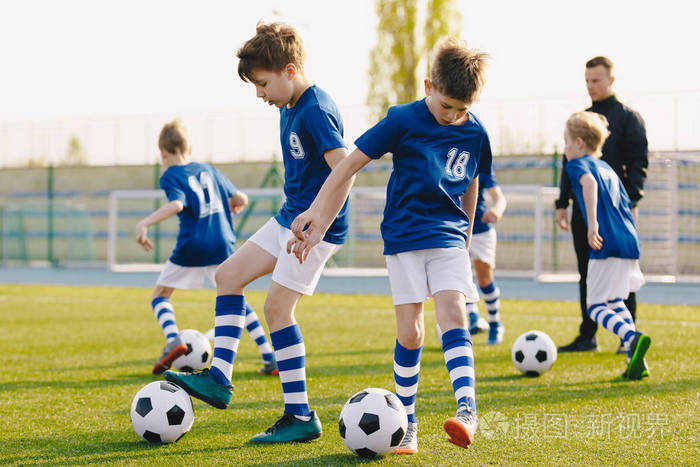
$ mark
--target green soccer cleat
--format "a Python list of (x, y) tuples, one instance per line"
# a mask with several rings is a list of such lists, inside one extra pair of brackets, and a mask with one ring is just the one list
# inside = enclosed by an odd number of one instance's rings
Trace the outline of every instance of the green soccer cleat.
[(191, 395), (219, 409), (225, 409), (230, 402), (233, 390), (233, 385), (224, 386), (216, 382), (209, 372), (209, 369), (205, 369), (199, 372), (191, 373), (177, 372), (168, 370), (164, 374), (164, 378), (168, 381), (178, 385)]
[(309, 441), (320, 437), (322, 433), (322, 428), (321, 423), (315, 412), (315, 411), (310, 412), (311, 419), (307, 422), (300, 420), (290, 413), (285, 412), (281, 418), (272, 426), (262, 433), (257, 434), (250, 439), (250, 443), (275, 443), (298, 442)]
[(645, 362), (644, 357), (651, 343), (651, 338), (647, 335), (640, 332), (636, 332), (634, 337), (630, 344), (631, 357), (627, 369), (625, 373), (626, 377), (632, 380), (639, 380), (648, 375), (648, 371)]

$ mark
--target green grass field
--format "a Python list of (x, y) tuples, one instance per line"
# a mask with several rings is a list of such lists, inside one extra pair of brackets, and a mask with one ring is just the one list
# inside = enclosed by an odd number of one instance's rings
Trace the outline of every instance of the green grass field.
[[(630, 464), (697, 465), (700, 460), (697, 435), (700, 424), (700, 307), (639, 305), (640, 325), (654, 340), (648, 356), (651, 377), (641, 382), (624, 382), (618, 377), (624, 368), (624, 356), (614, 354), (618, 340), (605, 331), (599, 332), (600, 353), (561, 354), (551, 371), (538, 378), (522, 377), (510, 361), (510, 345), (519, 334), (533, 328), (544, 331), (560, 344), (573, 338), (578, 323), (576, 302), (502, 301), (502, 315), (507, 331), (504, 346), (486, 347), (484, 335), (474, 336), (480, 426), (473, 446), (467, 452), (448, 443), (441, 426), (445, 418), (454, 414), (455, 402), (434, 329), (434, 313), (426, 312), (426, 337), (417, 403), (420, 451), (416, 456), (390, 456), (377, 460), (361, 460), (345, 448), (338, 434), (337, 419), (345, 400), (357, 390), (373, 386), (393, 390), (392, 362), (395, 328), (390, 296), (320, 294), (302, 299), (296, 315), (305, 336), (309, 398), (312, 408), (318, 411), (325, 429), (321, 439), (308, 443), (260, 447), (248, 444), (248, 439), (274, 422), (283, 410), (279, 378), (259, 376), (255, 371), (260, 363), (256, 346), (246, 335), (242, 338), (233, 378), (236, 387), (230, 409), (220, 411), (194, 399), (195, 419), (191, 432), (175, 444), (159, 446), (145, 444), (132, 430), (129, 414), (132, 398), (141, 387), (155, 379), (149, 371), (163, 344), (163, 337), (149, 309), (150, 289), (0, 285), (0, 345), (4, 367), (0, 377), (0, 465), (216, 465), (346, 465), (360, 463), (383, 465), (549, 464), (566, 465)], [(205, 331), (213, 325), (214, 291), (177, 292), (173, 299), (180, 329), (193, 328)], [(248, 301), (262, 314), (263, 293), (248, 293)]]

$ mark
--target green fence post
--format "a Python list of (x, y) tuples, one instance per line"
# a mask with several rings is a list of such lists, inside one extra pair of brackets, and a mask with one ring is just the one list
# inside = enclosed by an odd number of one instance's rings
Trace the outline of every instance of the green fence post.
[[(160, 223), (156, 223), (154, 229), (154, 264), (160, 264)], [(154, 189), (160, 189), (159, 181), (160, 177), (160, 165), (157, 160), (154, 167)], [(160, 198), (155, 198), (154, 206), (154, 210), (159, 209), (160, 205)]]
[(47, 259), (51, 265), (55, 265), (53, 250), (54, 244), (54, 169), (53, 165), (49, 163), (48, 170), (48, 181), (47, 196), (48, 200), (47, 213), (48, 218), (47, 251)]
[[(269, 187), (277, 187), (284, 184), (278, 167), (277, 161), (273, 161), (271, 166), (264, 176), (259, 188)], [(240, 235), (246, 224), (257, 203), (257, 200), (252, 200), (248, 205), (248, 207), (243, 214), (236, 229), (237, 234)], [(279, 203), (271, 202), (272, 206), (271, 215), (274, 216), (279, 209)]]
[[(552, 261), (554, 273), (558, 271), (558, 249), (557, 234), (556, 215), (552, 217)], [(556, 187), (558, 184), (558, 151), (556, 145), (553, 155), (553, 180), (552, 184)]]

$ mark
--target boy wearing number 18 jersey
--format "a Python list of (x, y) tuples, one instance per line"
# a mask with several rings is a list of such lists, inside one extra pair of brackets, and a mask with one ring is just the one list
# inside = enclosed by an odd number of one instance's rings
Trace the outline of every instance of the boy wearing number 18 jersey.
[(332, 171), (310, 208), (296, 218), (291, 227), (296, 237), (288, 245), (302, 262), (313, 252), (341, 205), (340, 201), (350, 188), (346, 184), (363, 166), (389, 152), (393, 153), (393, 168), (387, 188), (386, 204), (381, 228), (396, 317), (397, 329), (393, 367), (396, 393), (406, 409), (409, 424), (404, 439), (395, 453), (412, 455), (418, 451), (417, 422), (415, 405), (424, 335), (423, 304), (431, 295), (435, 302), (437, 320), (442, 330), (442, 347), (457, 405), (457, 413), (443, 424), (451, 442), (465, 449), (471, 444), (478, 422), (476, 412), (474, 363), (471, 338), (467, 327), (465, 301), (478, 301), (478, 295), (471, 277), (468, 249), (474, 217), (479, 174), (491, 174), (492, 155), (488, 136), (482, 124), (468, 109), (481, 92), (484, 80), (485, 54), (469, 49), (461, 41), (447, 40), (439, 46), (429, 79), (424, 82), (427, 98), (390, 108), (386, 117), (355, 141), (357, 148)]
[[(207, 277), (213, 285), (215, 269), (234, 252), (235, 232), (231, 215), (240, 212), (248, 202), (247, 196), (236, 188), (221, 172), (209, 165), (190, 161), (191, 148), (188, 143), (185, 129), (178, 120), (165, 124), (159, 138), (159, 147), (165, 170), (160, 179), (160, 186), (164, 190), (169, 202), (152, 213), (137, 224), (136, 231), (137, 242), (148, 252), (154, 247), (147, 233), (147, 228), (177, 214), (179, 218), (179, 228), (176, 245), (170, 257), (166, 262), (152, 293), (151, 306), (166, 339), (166, 343), (161, 355), (152, 370), (153, 374), (161, 374), (171, 366), (173, 361), (186, 352), (187, 348), (180, 338), (174, 310), (170, 300), (175, 289), (203, 288)], [(246, 304), (246, 328), (259, 347), (263, 360), (263, 367), (258, 371), (262, 374), (278, 374), (274, 356), (254, 310)]]

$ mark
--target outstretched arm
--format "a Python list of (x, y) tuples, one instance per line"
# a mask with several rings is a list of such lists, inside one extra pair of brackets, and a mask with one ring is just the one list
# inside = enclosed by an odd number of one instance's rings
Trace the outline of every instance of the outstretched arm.
[(478, 194), (478, 174), (470, 183), (466, 191), (461, 198), (461, 205), (462, 209), (467, 215), (470, 220), (467, 235), (466, 249), (468, 249), (471, 241), (475, 211)]
[(136, 241), (147, 251), (151, 251), (153, 247), (153, 243), (148, 237), (147, 231), (148, 227), (167, 219), (180, 212), (185, 208), (182, 202), (178, 200), (174, 200), (164, 205), (136, 224)]
[(313, 247), (320, 242), (345, 202), (352, 186), (356, 172), (372, 160), (357, 148), (350, 155), (339, 160), (331, 161), (326, 158), (333, 170), (327, 178), (309, 209), (297, 216), (291, 225), (291, 229), (295, 236), (288, 242), (287, 253), (293, 252), (302, 264)]
[(488, 192), (493, 201), (493, 205), (488, 209), (485, 212), (481, 220), (486, 223), (495, 223), (499, 221), (503, 215), (507, 204), (506, 199), (499, 185), (497, 185), (492, 187), (488, 188)]
[(598, 232), (597, 209), (597, 202), (598, 198), (597, 187), (597, 182), (589, 172), (580, 177), (580, 181), (582, 188), (586, 214), (588, 223), (588, 232), (587, 236), (590, 247), (595, 250), (599, 250), (602, 248), (603, 240)]

